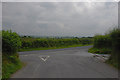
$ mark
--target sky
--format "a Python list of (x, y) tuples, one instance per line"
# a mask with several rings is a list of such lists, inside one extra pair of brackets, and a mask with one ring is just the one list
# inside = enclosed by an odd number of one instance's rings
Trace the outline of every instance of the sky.
[(0, 1), (0, 30), (2, 30), (2, 5)]
[(43, 36), (70, 36), (81, 37), (85, 36), (85, 37), (89, 36), (93, 36), (96, 34), (103, 34), (108, 31), (117, 26), (118, 24), (118, 3), (116, 2), (3, 2), (2, 5), (2, 25), (4, 30), (8, 30), (11, 29), (11, 30), (16, 32), (21, 35)]

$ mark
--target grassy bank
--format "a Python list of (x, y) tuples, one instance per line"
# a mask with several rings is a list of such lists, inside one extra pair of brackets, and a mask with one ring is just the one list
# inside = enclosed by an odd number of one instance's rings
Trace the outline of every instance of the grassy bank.
[(6, 79), (10, 78), (11, 74), (12, 74), (21, 68), (22, 68), (22, 64), (18, 57), (18, 56), (17, 52), (16, 54), (11, 55), (5, 54), (7, 55), (2, 55), (2, 60), (3, 60), (2, 64), (3, 62), (2, 67), (2, 80), (8, 80)]
[(80, 44), (78, 45), (72, 45), (59, 47), (47, 47), (35, 48), (31, 48), (23, 49), (19, 49), (19, 52), (25, 51), (29, 51), (40, 50), (44, 50), (57, 49), (68, 48), (75, 47), (88, 46), (93, 44), (88, 44), (84, 45)]
[(88, 52), (96, 54), (111, 54), (112, 50), (108, 48), (93, 48), (93, 47), (89, 49)]

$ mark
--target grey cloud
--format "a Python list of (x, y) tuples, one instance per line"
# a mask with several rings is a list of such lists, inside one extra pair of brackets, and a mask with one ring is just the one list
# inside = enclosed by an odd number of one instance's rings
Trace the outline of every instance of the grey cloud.
[(0, 30), (2, 30), (2, 3), (0, 1)]
[(47, 36), (93, 36), (93, 35), (98, 33), (102, 34), (104, 33), (111, 28), (114, 28), (117, 24), (118, 17), (117, 12), (117, 3), (108, 3), (110, 2), (105, 3), (95, 2), (97, 3), (77, 2), (40, 2), (34, 3), (30, 2), (16, 3), (9, 3), (5, 2), (7, 3), (3, 3), (3, 29), (11, 29), (14, 31), (15, 31), (21, 35), (28, 35)]

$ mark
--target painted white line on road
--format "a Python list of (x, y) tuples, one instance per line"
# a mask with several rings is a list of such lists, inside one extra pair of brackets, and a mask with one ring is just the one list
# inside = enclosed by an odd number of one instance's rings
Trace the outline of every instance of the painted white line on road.
[(45, 61), (51, 56), (39, 56), (41, 60)]

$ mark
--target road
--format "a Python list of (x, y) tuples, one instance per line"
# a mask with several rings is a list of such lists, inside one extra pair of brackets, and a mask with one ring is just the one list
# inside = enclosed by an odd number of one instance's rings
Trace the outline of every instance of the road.
[(47, 50), (35, 51), (19, 52), (21, 61), (25, 62), (27, 65), (20, 70), (16, 72), (16, 73), (12, 75), (12, 78), (118, 78), (118, 73), (117, 69), (116, 69), (109, 65), (93, 57), (92, 54), (87, 52), (87, 50), (92, 46), (82, 46), (84, 47), (67, 48), (61, 49)]

